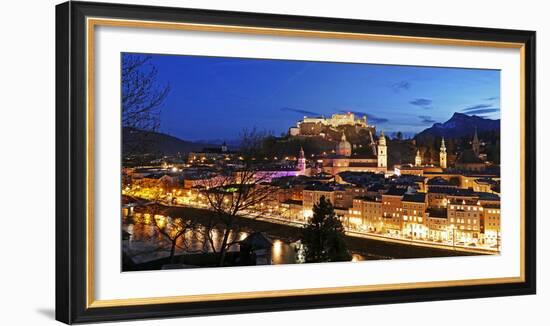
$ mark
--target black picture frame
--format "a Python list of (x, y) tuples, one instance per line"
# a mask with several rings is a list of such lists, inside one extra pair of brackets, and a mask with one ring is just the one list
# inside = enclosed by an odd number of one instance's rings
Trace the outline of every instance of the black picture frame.
[[(535, 48), (536, 32), (529, 31), (358, 20), (235, 12), (83, 2), (72, 1), (57, 5), (56, 10), (56, 319), (67, 324), (119, 320), (271, 311), (439, 300), (535, 294), (536, 288), (536, 185)], [(196, 302), (134, 305), (93, 308), (87, 307), (86, 212), (87, 208), (86, 185), (86, 61), (86, 17), (108, 17), (120, 19), (145, 20), (275, 28), (435, 38), (524, 43), (525, 101), (524, 120), (525, 136), (524, 140), (525, 158), (525, 201), (524, 282), (511, 283), (344, 293)]]

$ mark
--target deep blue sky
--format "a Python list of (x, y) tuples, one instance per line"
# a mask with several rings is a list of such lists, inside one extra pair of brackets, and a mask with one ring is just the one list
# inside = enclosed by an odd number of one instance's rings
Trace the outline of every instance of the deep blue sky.
[(162, 110), (160, 131), (187, 140), (235, 140), (244, 128), (250, 129), (254, 127), (279, 135), (305, 116), (328, 115), (344, 111), (360, 112), (366, 114), (370, 122), (387, 133), (398, 131), (413, 134), (431, 126), (435, 122), (443, 122), (449, 119), (455, 111), (495, 119), (500, 118), (500, 72), (496, 70), (465, 69), (298, 61), (189, 56), (163, 55), (152, 55), (151, 63), (158, 69), (158, 82), (170, 84), (171, 89)]

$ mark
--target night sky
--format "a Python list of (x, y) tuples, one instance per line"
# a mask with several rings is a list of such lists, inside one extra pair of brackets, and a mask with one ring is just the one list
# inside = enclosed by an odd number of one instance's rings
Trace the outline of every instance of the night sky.
[(158, 69), (158, 81), (163, 84), (169, 83), (172, 89), (163, 106), (160, 131), (187, 140), (219, 141), (237, 139), (242, 130), (255, 127), (279, 135), (305, 116), (317, 116), (349, 111), (367, 115), (369, 122), (387, 133), (401, 131), (408, 135), (421, 131), (436, 122), (445, 122), (455, 111), (495, 119), (500, 119), (500, 72), (496, 70), (464, 69), (298, 61), (166, 55), (152, 55), (151, 63)]

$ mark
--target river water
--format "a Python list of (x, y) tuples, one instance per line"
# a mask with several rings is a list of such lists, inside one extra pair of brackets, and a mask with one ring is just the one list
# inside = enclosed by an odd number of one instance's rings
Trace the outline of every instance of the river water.
[[(129, 233), (129, 239), (123, 242), (123, 250), (133, 259), (135, 263), (142, 263), (169, 256), (170, 243), (164, 235), (160, 233), (158, 229), (151, 220), (153, 217), (148, 214), (135, 213), (132, 219), (123, 219), (123, 230)], [(265, 233), (272, 243), (271, 250), (271, 264), (292, 264), (300, 262), (300, 244), (284, 237), (280, 234), (274, 234), (268, 231), (263, 233)], [(212, 245), (205, 237), (204, 232), (206, 232), (204, 227), (200, 227), (186, 231), (184, 235), (179, 238), (177, 242), (176, 255), (214, 252)], [(229, 243), (246, 239), (249, 235), (257, 230), (248, 228), (241, 231), (235, 232), (231, 232), (229, 238)], [(215, 228), (211, 230), (211, 239), (214, 247), (218, 250), (223, 239), (223, 231)], [(157, 224), (161, 226), (165, 225), (169, 233), (171, 223), (171, 219), (161, 215), (156, 215)], [(358, 253), (353, 253), (352, 260), (356, 261), (365, 260), (364, 256)], [(239, 251), (239, 245), (236, 243), (229, 247), (229, 252), (234, 252)]]

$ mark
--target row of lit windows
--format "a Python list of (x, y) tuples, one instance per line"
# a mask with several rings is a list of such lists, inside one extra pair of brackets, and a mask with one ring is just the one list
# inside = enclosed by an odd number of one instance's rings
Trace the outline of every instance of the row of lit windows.
[[(463, 219), (457, 218), (456, 221), (458, 223), (465, 223), (465, 219)], [(467, 224), (472, 224), (472, 220), (471, 219), (467, 219)], [(451, 223), (454, 223), (456, 219), (452, 218), (450, 220)], [(477, 220), (475, 218), (473, 221), (473, 224), (477, 224)]]
[(455, 216), (466, 216), (471, 217), (469, 216), (475, 217), (479, 216), (477, 214), (473, 214), (460, 212), (456, 212), (456, 214), (454, 212), (450, 212), (451, 217), (452, 216), (457, 215)]
[(418, 217), (418, 218), (414, 216), (410, 216), (410, 217), (406, 215), (403, 216), (404, 221), (407, 221), (409, 219), (412, 221), (419, 221), (417, 222), (422, 223), (423, 219), (422, 217)]
[(457, 209), (455, 210), (471, 210), (475, 211), (480, 210), (478, 211), (483, 211), (483, 207), (479, 207), (479, 208), (475, 206), (462, 206), (456, 205), (458, 206), (452, 205), (450, 206), (451, 210)]
[[(398, 217), (401, 215), (398, 213), (391, 213), (391, 217)], [(383, 213), (384, 217), (386, 217), (390, 216), (390, 214), (386, 212)]]

